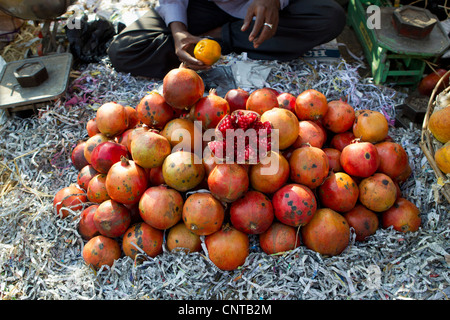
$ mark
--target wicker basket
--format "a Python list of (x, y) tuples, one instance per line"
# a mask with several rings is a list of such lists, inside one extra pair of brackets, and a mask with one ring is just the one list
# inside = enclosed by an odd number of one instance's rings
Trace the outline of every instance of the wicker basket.
[(450, 86), (444, 89), (441, 93), (437, 94), (437, 90), (441, 85), (443, 81), (446, 77), (450, 75), (450, 71), (448, 71), (438, 82), (433, 90), (429, 100), (427, 110), (424, 119), (422, 129), (421, 140), (419, 144), (435, 174), (439, 184), (444, 184), (440, 190), (449, 203), (450, 201), (450, 184), (447, 177), (438, 167), (434, 156), (436, 147), (438, 142), (428, 128), (429, 119), (436, 107), (439, 107), (440, 97), (444, 96), (450, 96)]

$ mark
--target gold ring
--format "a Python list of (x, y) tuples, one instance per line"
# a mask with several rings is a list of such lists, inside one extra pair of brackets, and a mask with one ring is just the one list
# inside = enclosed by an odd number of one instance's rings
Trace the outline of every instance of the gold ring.
[(264, 23), (264, 26), (266, 26), (270, 28), (271, 30), (273, 27), (273, 25), (268, 23)]

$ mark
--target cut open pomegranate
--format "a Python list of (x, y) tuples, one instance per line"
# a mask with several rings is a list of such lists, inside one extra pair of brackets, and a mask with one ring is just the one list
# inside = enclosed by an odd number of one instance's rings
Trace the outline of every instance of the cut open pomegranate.
[(258, 113), (246, 110), (236, 110), (230, 115), (226, 115), (219, 123), (216, 128), (216, 140), (209, 142), (209, 147), (215, 156), (221, 160), (225, 160), (229, 163), (232, 162), (241, 164), (246, 163), (255, 164), (260, 162), (272, 149), (272, 127), (269, 121), (262, 122)]

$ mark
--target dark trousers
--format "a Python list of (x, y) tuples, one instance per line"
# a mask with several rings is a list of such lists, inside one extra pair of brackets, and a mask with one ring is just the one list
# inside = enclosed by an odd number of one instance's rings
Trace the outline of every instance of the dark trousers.
[[(280, 18), (275, 36), (267, 40), (256, 49), (248, 39), (252, 26), (245, 32), (240, 31), (244, 20), (234, 18), (216, 6), (213, 2), (205, 0), (190, 0), (187, 12), (188, 20), (188, 31), (194, 35), (200, 35), (222, 25), (222, 37), (220, 41), (222, 48), (222, 54), (247, 52), (249, 58), (254, 59), (287, 61), (297, 58), (315, 46), (333, 40), (341, 33), (345, 25), (345, 12), (342, 7), (333, 0), (291, 0), (289, 5), (280, 12)], [(156, 11), (152, 9), (142, 17), (124, 29), (112, 42), (108, 50), (111, 62), (117, 71), (129, 73), (135, 76), (143, 76), (162, 79), (168, 71), (180, 65), (180, 61), (176, 55), (170, 30)]]

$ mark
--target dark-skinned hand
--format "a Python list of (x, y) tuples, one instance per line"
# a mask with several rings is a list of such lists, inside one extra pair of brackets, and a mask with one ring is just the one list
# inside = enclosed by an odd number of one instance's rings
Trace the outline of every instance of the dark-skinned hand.
[(199, 60), (194, 57), (193, 52), (195, 46), (202, 38), (191, 34), (188, 32), (186, 27), (183, 23), (179, 22), (174, 22), (170, 24), (171, 31), (174, 39), (175, 52), (179, 59), (184, 65), (184, 66), (197, 71), (202, 70), (206, 70), (211, 68), (211, 66), (205, 64)]
[[(249, 7), (241, 30), (244, 31), (248, 30), (254, 17), (255, 17), (255, 21), (252, 29), (249, 36), (249, 41), (253, 43), (254, 48), (258, 48), (264, 41), (270, 38), (275, 35), (279, 20), (280, 0), (254, 0)], [(271, 25), (271, 28), (264, 23)]]

